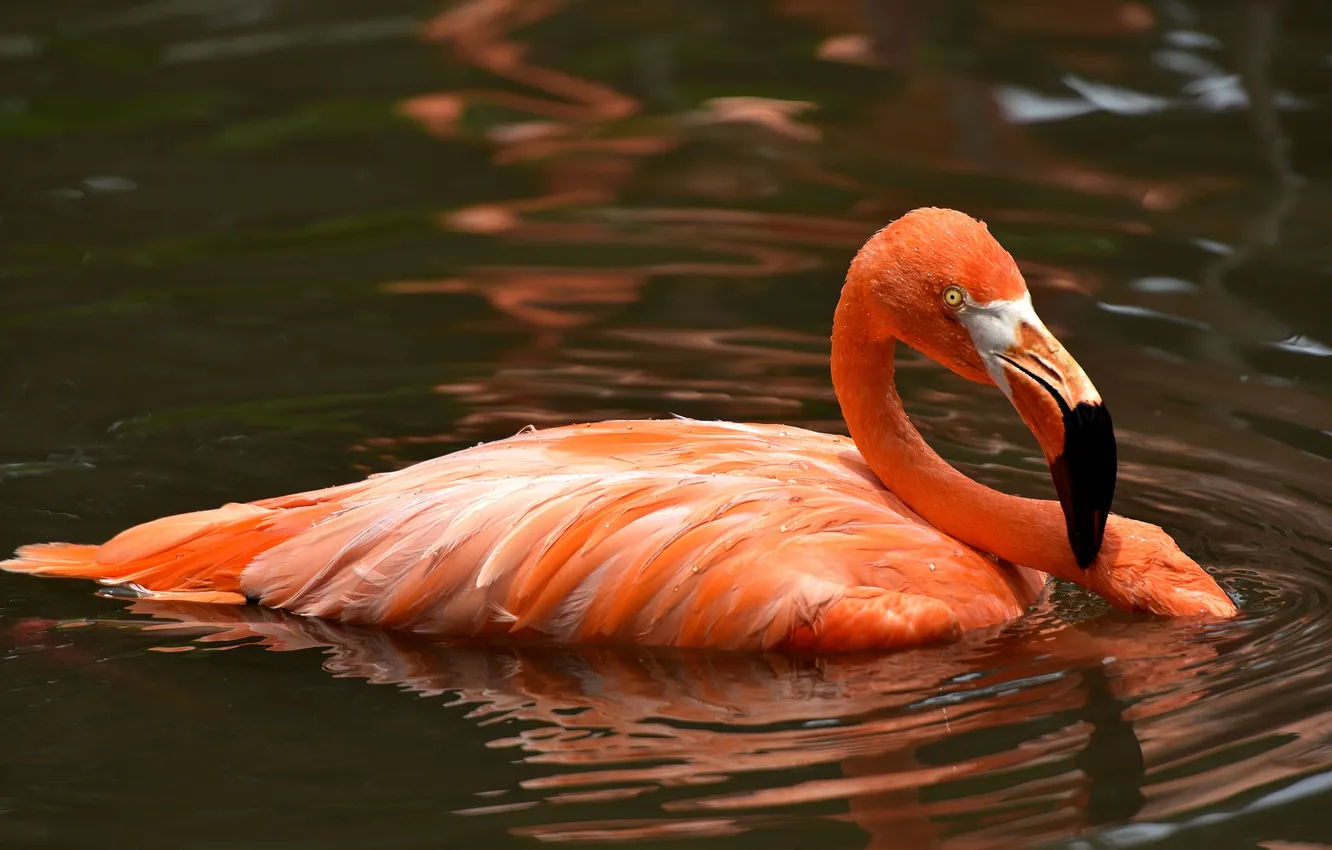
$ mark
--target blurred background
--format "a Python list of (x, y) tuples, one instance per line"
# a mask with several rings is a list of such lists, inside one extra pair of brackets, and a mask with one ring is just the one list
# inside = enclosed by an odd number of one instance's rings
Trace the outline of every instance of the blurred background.
[[(93, 586), (0, 576), (0, 716), (6, 717), (0, 841), (13, 846), (421, 846), (514, 847), (644, 842), (673, 847), (1291, 847), (1332, 845), (1329, 736), (1332, 549), (1332, 6), (1320, 0), (431, 0), (49, 0), (0, 6), (0, 550), (39, 540), (101, 541), (127, 525), (171, 513), (338, 483), (538, 425), (668, 415), (787, 423), (845, 433), (826, 372), (831, 315), (848, 261), (867, 235), (916, 205), (952, 206), (982, 218), (1017, 259), (1044, 319), (1090, 373), (1115, 415), (1122, 462), (1116, 510), (1167, 527), (1245, 606), (1241, 621), (1203, 628), (1123, 618), (1069, 587), (1024, 621), (949, 649), (853, 662), (435, 646), (257, 612), (150, 608), (92, 596)], [(1048, 498), (1053, 492), (1036, 444), (1000, 394), (906, 356), (901, 391), (924, 435), (958, 467), (998, 488)], [(214, 651), (256, 641), (295, 653)]]

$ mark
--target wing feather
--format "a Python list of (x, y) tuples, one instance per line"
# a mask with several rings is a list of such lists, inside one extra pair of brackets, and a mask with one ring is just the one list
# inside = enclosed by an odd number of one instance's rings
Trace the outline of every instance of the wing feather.
[[(643, 423), (606, 423), (526, 433), (348, 485), (166, 519), (128, 531), (103, 547), (31, 547), (7, 568), (138, 582), (151, 593), (238, 594), (302, 614), (442, 635), (530, 635), (561, 641), (607, 641), (765, 649), (791, 644), (830, 646), (829, 641), (896, 641), (998, 622), (1018, 614), (1039, 585), (927, 526), (877, 482), (849, 441), (798, 429), (675, 420)], [(103, 561), (125, 561), (112, 570)]]

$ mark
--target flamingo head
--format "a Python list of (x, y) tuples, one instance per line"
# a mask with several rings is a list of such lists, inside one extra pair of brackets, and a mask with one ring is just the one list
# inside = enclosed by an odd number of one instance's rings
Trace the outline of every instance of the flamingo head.
[(891, 335), (968, 379), (997, 387), (1008, 397), (1041, 446), (1053, 478), (1066, 521), (1068, 538), (1078, 565), (1086, 570), (1100, 553), (1116, 483), (1117, 449), (1111, 417), (1090, 379), (1035, 313), (1026, 284), (1011, 255), (998, 244), (983, 223), (956, 211), (930, 208), (912, 211), (880, 231), (857, 256), (851, 274), (867, 281), (878, 302), (886, 306), (885, 317)]

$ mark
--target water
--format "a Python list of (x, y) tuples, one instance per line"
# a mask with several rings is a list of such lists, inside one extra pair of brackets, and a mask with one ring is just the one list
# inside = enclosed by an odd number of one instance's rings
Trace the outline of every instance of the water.
[[(0, 549), (49, 538), (93, 542), (153, 516), (337, 483), (536, 425), (668, 413), (843, 429), (827, 378), (827, 328), (847, 260), (867, 234), (913, 205), (950, 205), (983, 217), (1020, 261), (1044, 318), (1090, 373), (1115, 413), (1123, 462), (1116, 510), (1163, 525), (1243, 603), (1241, 619), (1202, 627), (1126, 617), (1065, 586), (1024, 620), (939, 651), (829, 659), (443, 646), (251, 610), (154, 607), (92, 596), (92, 585), (0, 575), (0, 706), (5, 732), (0, 841), (9, 846), (591, 847), (632, 840), (662, 848), (1296, 847), (1332, 841), (1332, 292), (1330, 288), (1332, 9), (1319, 2), (1052, 2), (475, 0), (461, 4), (176, 0), (52, 2), (0, 8)], [(1052, 491), (1034, 442), (1000, 395), (906, 357), (902, 392), (921, 429), (946, 457), (992, 486), (1047, 498)]]

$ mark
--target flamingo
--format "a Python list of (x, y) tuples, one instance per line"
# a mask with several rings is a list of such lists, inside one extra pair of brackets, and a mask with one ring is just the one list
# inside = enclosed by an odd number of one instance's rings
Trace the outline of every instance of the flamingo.
[[(687, 420), (611, 421), (534, 430), (342, 486), (162, 518), (126, 530), (100, 546), (57, 543), (24, 546), (0, 567), (13, 572), (94, 579), (153, 600), (262, 605), (314, 617), (451, 638), (804, 651), (899, 649), (951, 641), (968, 631), (1020, 617), (1052, 577), (1073, 581), (1125, 611), (1180, 617), (1230, 617), (1237, 609), (1218, 583), (1158, 527), (1110, 513), (1118, 462), (1111, 418), (1089, 378), (1038, 318), (1018, 266), (981, 222), (957, 211), (925, 207), (908, 213), (870, 237), (850, 265), (833, 321), (830, 374), (852, 439), (786, 426)], [(899, 340), (969, 380), (998, 387), (1009, 399), (1044, 451), (1059, 500), (1034, 500), (1001, 493), (964, 476), (935, 453), (911, 424), (894, 386), (894, 351)]]

